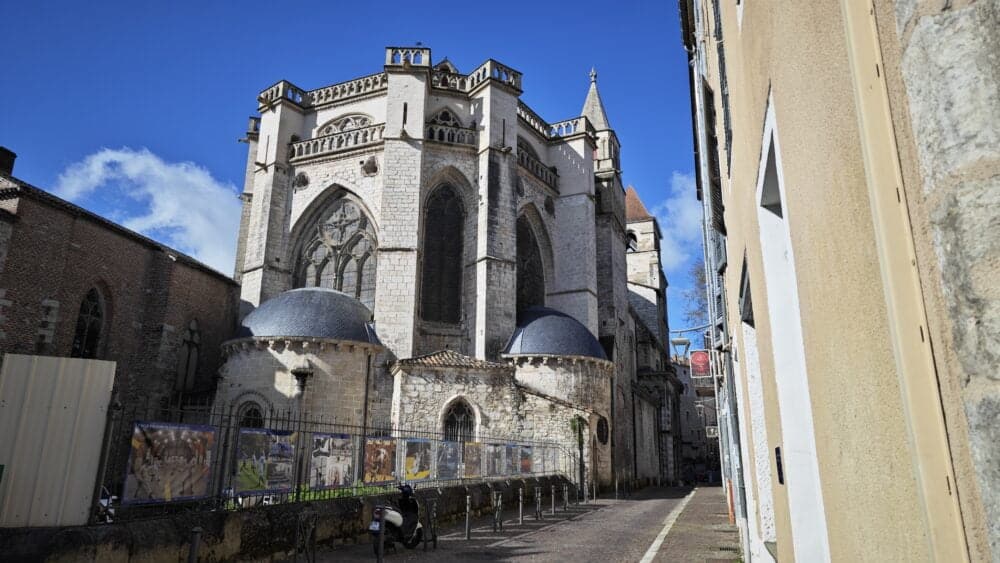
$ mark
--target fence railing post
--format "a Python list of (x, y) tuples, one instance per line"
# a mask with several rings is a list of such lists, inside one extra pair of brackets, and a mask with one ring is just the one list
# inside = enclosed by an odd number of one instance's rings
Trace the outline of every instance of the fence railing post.
[(194, 527), (191, 531), (191, 540), (189, 548), (188, 559), (187, 558), (188, 563), (197, 563), (199, 547), (202, 530), (200, 527)]
[(524, 490), (523, 485), (518, 492), (518, 503), (519, 525), (523, 525), (523, 494)]
[(466, 495), (466, 507), (465, 530), (465, 539), (470, 541), (471, 537), (471, 495)]

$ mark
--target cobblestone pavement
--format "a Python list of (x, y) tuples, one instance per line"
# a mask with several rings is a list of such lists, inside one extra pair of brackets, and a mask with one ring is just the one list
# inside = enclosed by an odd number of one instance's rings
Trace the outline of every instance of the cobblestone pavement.
[[(692, 489), (651, 487), (638, 492), (628, 500), (599, 499), (596, 503), (571, 505), (566, 512), (559, 507), (553, 516), (547, 507), (542, 521), (533, 519), (533, 508), (525, 508), (524, 524), (518, 524), (516, 506), (505, 511), (504, 531), (493, 533), (491, 516), (474, 520), (471, 540), (464, 539), (464, 521), (440, 530), (437, 551), (429, 545), (426, 553), (420, 545), (411, 551), (400, 546), (386, 554), (386, 561), (505, 561), (516, 560), (544, 562), (634, 562), (642, 560), (663, 529), (668, 515), (686, 500), (686, 505), (660, 546), (656, 561), (699, 561), (736, 560), (739, 553), (722, 551), (719, 547), (736, 547), (738, 541), (735, 526), (728, 526), (725, 500), (720, 487)], [(332, 547), (319, 552), (317, 562), (369, 562), (374, 560), (372, 545), (365, 543)]]

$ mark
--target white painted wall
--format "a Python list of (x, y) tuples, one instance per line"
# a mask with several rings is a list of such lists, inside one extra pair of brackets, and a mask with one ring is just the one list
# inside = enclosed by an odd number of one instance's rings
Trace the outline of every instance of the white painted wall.
[[(794, 256), (791, 243), (778, 137), (776, 128), (773, 100), (769, 100), (756, 193), (758, 204), (758, 221), (772, 341), (776, 382), (783, 439), (781, 450), (788, 497), (794, 554), (799, 561), (830, 561), (829, 544), (820, 479), (811, 404), (805, 358)], [(779, 215), (764, 206), (781, 211)]]

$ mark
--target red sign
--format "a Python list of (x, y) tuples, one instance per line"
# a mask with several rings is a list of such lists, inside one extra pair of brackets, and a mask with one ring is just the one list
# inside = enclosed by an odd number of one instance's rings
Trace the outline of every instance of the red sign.
[(706, 377), (711, 375), (709, 351), (705, 350), (696, 350), (691, 352), (690, 357), (691, 377)]

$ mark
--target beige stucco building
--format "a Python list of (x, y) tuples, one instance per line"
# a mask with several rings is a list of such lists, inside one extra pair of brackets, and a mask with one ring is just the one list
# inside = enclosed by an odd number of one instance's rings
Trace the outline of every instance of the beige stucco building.
[(704, 203), (713, 342), (719, 357), (720, 405), (735, 415), (719, 422), (726, 436), (724, 463), (741, 526), (746, 560), (851, 561), (1000, 561), (1000, 340), (1000, 94), (1000, 2), (993, 0), (950, 2), (891, 1), (785, 2), (683, 0), (681, 14), (685, 46), (689, 53), (699, 195)]

